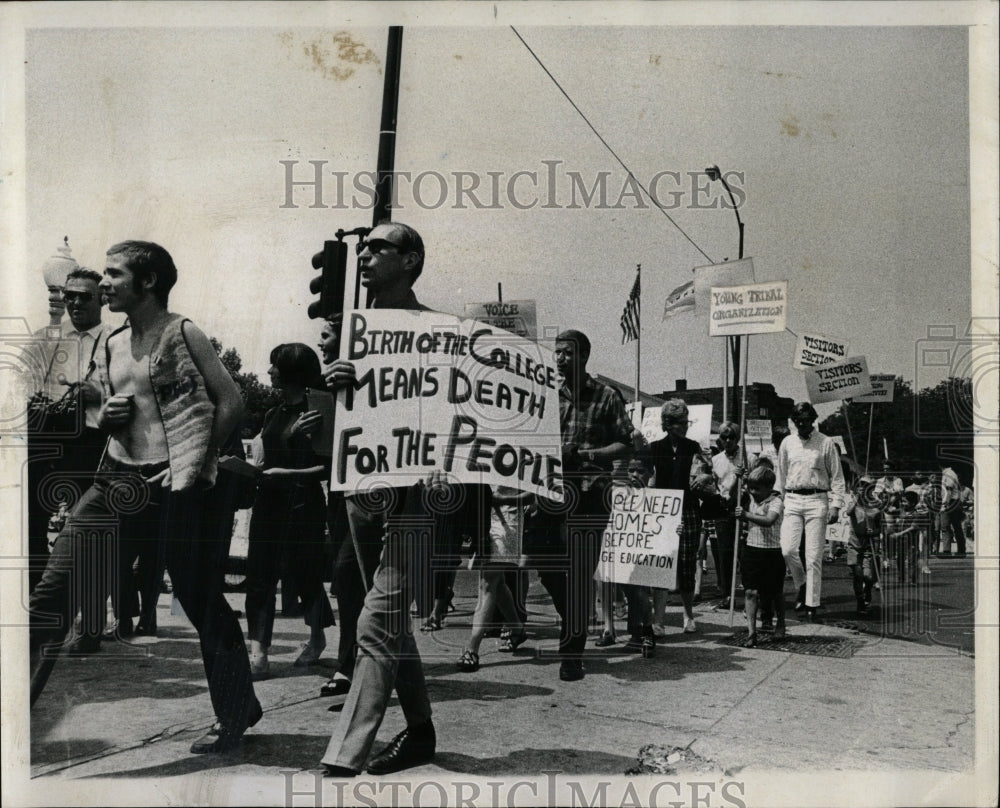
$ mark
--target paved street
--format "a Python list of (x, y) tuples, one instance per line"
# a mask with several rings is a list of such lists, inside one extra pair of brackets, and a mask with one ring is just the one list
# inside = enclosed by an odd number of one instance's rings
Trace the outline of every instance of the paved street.
[[(968, 613), (972, 606), (973, 559), (932, 561), (934, 572), (905, 590), (887, 579), (882, 591), (892, 631), (880, 632), (880, 607), (864, 622), (857, 620), (843, 559), (826, 566), (825, 625), (789, 621), (792, 651), (730, 646), (729, 613), (716, 610), (718, 599), (704, 599), (696, 606), (699, 634), (681, 634), (679, 608), (670, 608), (671, 632), (650, 661), (622, 653), (620, 647), (588, 650), (586, 679), (575, 684), (558, 681), (556, 615), (536, 580), (529, 593), (529, 642), (514, 656), (497, 653), (497, 639), (485, 640), (478, 674), (458, 673), (454, 666), (470, 628), (475, 577), (463, 569), (457, 583), (456, 607), (440, 632), (417, 635), (435, 711), (439, 754), (434, 762), (406, 775), (472, 783), (487, 778), (603, 776), (618, 784), (628, 771), (658, 772), (659, 777), (738, 779), (747, 805), (788, 804), (770, 792), (770, 771), (792, 778), (803, 771), (867, 771), (875, 777), (906, 771), (906, 785), (930, 788), (949, 782), (948, 793), (958, 795), (974, 761), (974, 663)], [(92, 658), (61, 659), (31, 718), (31, 793), (47, 794), (99, 785), (107, 796), (155, 777), (159, 795), (201, 793), (208, 802), (238, 783), (240, 804), (281, 804), (288, 780), (296, 771), (293, 790), (309, 789), (335, 719), (317, 690), (332, 672), (336, 629), (328, 630), (329, 647), (320, 666), (298, 670), (291, 665), (308, 633), (301, 619), (277, 619), (270, 679), (255, 685), (266, 713), (238, 750), (217, 757), (189, 755), (188, 746), (213, 722), (195, 634), (184, 618), (172, 614), (168, 595), (159, 606), (160, 635), (106, 648)], [(403, 728), (402, 716), (393, 701), (378, 737), (381, 744)], [(235, 608), (242, 608), (243, 595), (229, 595)]]

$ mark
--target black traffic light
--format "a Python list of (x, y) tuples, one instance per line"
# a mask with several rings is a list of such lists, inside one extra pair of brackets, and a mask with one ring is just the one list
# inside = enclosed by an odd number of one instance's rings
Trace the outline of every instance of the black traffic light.
[(308, 316), (312, 319), (329, 317), (333, 313), (343, 311), (348, 248), (342, 240), (324, 242), (324, 249), (313, 256), (312, 265), (314, 269), (321, 270), (321, 274), (310, 281), (309, 288), (312, 293), (320, 295), (319, 300), (312, 302), (308, 307)]

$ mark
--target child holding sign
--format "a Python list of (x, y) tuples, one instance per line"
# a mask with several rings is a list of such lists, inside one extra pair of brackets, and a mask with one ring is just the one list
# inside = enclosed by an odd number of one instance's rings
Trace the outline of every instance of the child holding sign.
[(785, 566), (780, 543), (780, 523), (782, 515), (782, 500), (773, 489), (776, 477), (773, 471), (760, 464), (748, 474), (748, 484), (751, 500), (749, 508), (736, 507), (735, 512), (736, 519), (745, 519), (749, 526), (746, 549), (741, 563), (748, 631), (745, 647), (752, 648), (756, 646), (756, 619), (759, 600), (765, 612), (770, 612), (772, 605), (777, 621), (773, 636), (777, 639), (785, 637), (785, 617), (783, 593)]

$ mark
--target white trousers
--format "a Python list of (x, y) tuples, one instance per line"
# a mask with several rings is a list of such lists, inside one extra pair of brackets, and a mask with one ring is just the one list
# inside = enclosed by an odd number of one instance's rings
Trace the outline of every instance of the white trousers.
[[(786, 492), (784, 500), (784, 510), (780, 533), (781, 548), (787, 566), (792, 575), (796, 589), (806, 584), (806, 606), (812, 608), (820, 606), (822, 579), (822, 569), (828, 511), (828, 493), (804, 495)], [(805, 534), (805, 569), (799, 557), (799, 549), (804, 528)]]

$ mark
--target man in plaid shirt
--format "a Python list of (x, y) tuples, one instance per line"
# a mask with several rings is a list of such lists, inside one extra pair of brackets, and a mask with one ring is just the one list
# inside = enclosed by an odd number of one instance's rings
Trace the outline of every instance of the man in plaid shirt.
[(564, 681), (576, 681), (584, 677), (582, 656), (586, 641), (592, 598), (593, 575), (598, 562), (601, 538), (608, 521), (610, 510), (605, 493), (611, 482), (612, 462), (630, 455), (632, 429), (621, 393), (587, 375), (586, 365), (590, 355), (590, 340), (580, 331), (569, 330), (557, 335), (555, 350), (556, 365), (563, 379), (559, 395), (564, 481), (567, 491), (564, 505), (542, 503), (528, 530), (535, 541), (530, 553), (539, 568), (540, 581), (549, 593), (563, 623), (559, 649), (561, 657), (560, 678)]

